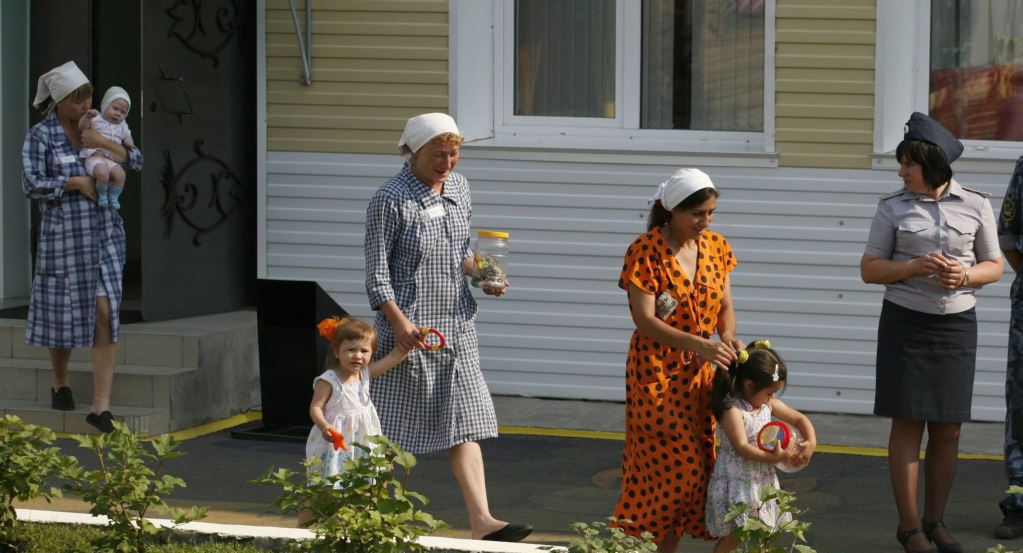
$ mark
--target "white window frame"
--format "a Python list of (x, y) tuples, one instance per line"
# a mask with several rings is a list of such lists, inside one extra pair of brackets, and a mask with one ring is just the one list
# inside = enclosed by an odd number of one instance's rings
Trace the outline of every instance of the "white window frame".
[(641, 0), (616, 0), (616, 118), (588, 118), (519, 116), (513, 115), (514, 29), (514, 2), (510, 0), (449, 0), (450, 18), (450, 82), (451, 110), (470, 144), (538, 148), (639, 150), (655, 152), (692, 152), (730, 154), (775, 154), (775, 0), (765, 1), (764, 115), (763, 132), (701, 131), (639, 128), (640, 112), (641, 45), (639, 39), (625, 40), (641, 35)]
[[(931, 0), (878, 0), (876, 15), (876, 64), (874, 146), (875, 166), (893, 167), (894, 150), (902, 139), (904, 123), (913, 111), (927, 113), (929, 106), (930, 22)], [(965, 147), (962, 160), (992, 161), (1016, 160), (1023, 145), (1022, 141), (962, 140)], [(1000, 163), (997, 170), (1003, 170)]]

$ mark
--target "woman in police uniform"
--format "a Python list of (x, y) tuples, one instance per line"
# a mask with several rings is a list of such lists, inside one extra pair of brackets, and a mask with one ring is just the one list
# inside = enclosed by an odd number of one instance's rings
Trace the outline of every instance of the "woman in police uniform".
[[(892, 418), (889, 446), (891, 481), (899, 515), (897, 538), (907, 552), (934, 551), (929, 541), (942, 553), (963, 551), (945, 527), (942, 518), (955, 471), (961, 422), (970, 420), (977, 339), (974, 289), (997, 280), (1003, 271), (993, 212), (985, 194), (965, 188), (952, 178), (951, 164), (963, 151), (962, 143), (936, 121), (920, 113), (913, 113), (905, 128), (905, 137), (895, 151), (904, 188), (880, 200), (860, 266), (862, 281), (886, 286), (878, 330), (875, 414)], [(928, 433), (923, 518), (916, 504), (919, 468), (919, 449), (925, 427)]]

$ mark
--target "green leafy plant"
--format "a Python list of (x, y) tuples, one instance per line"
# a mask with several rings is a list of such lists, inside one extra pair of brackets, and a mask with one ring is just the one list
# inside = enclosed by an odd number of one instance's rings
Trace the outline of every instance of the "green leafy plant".
[(578, 523), (573, 524), (572, 529), (580, 536), (569, 542), (568, 553), (615, 553), (652, 552), (657, 551), (657, 545), (652, 542), (653, 536), (650, 532), (643, 532), (639, 538), (625, 533), (616, 523), (630, 523), (629, 519), (617, 519), (608, 516), (608, 522)]
[[(372, 453), (345, 462), (343, 472), (324, 478), (317, 469), (317, 459), (305, 463), (307, 472), (271, 468), (254, 483), (282, 486), (282, 493), (272, 504), (286, 513), (296, 514), (307, 508), (311, 514), (309, 525), (316, 533), (316, 539), (294, 544), (294, 550), (318, 553), (336, 552), (387, 553), (419, 552), (425, 549), (416, 541), (419, 537), (444, 529), (448, 526), (421, 509), (429, 502), (422, 494), (408, 491), (407, 484), (416, 461), (415, 457), (381, 435), (368, 438), (372, 445), (357, 443), (348, 446)], [(394, 474), (395, 464), (403, 469), (404, 479), (398, 480)]]
[[(811, 523), (798, 521), (796, 517), (804, 511), (794, 506), (795, 497), (793, 493), (770, 486), (763, 486), (759, 491), (759, 503), (755, 505), (744, 503), (738, 503), (731, 508), (724, 520), (730, 521), (747, 514), (746, 522), (732, 534), (740, 541), (740, 546), (735, 550), (739, 553), (816, 553), (814, 549), (806, 545), (805, 534)], [(762, 509), (771, 502), (776, 502), (780, 514), (791, 514), (791, 521), (782, 521), (780, 515), (774, 525), (767, 524), (759, 515)], [(787, 545), (781, 544), (783, 540)]]
[(60, 496), (60, 489), (45, 486), (45, 479), (55, 473), (62, 464), (68, 463), (67, 458), (61, 456), (58, 448), (51, 447), (55, 438), (54, 432), (50, 429), (25, 423), (19, 418), (13, 415), (6, 415), (0, 421), (0, 546), (13, 546), (16, 540), (15, 529), (17, 518), (13, 503), (16, 500), (26, 501), (40, 496), (50, 501), (53, 496)]
[(169, 514), (177, 525), (205, 517), (206, 508), (193, 507), (189, 510), (169, 508), (164, 499), (173, 489), (186, 486), (182, 479), (162, 473), (167, 460), (182, 456), (173, 437), (166, 435), (150, 438), (139, 437), (122, 423), (114, 422), (114, 431), (107, 434), (75, 436), (80, 446), (94, 452), (99, 462), (99, 469), (86, 471), (81, 465), (68, 466), (62, 475), (68, 482), (65, 486), (66, 490), (79, 495), (93, 505), (89, 513), (108, 517), (109, 530), (94, 540), (93, 545), (99, 552), (144, 553), (148, 543), (169, 534), (173, 529), (156, 527), (144, 517), (154, 508)]

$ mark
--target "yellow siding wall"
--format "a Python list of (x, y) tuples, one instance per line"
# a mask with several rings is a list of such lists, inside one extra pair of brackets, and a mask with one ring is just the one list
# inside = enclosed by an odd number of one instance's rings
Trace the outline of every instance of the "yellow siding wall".
[(873, 141), (875, 26), (875, 0), (777, 0), (776, 102), (776, 144), (780, 166), (799, 167), (870, 168)]
[[(441, 0), (315, 0), (312, 14), (312, 86), (299, 84), (303, 68), (288, 0), (268, 0), (266, 13), (267, 53), (267, 130), (268, 150), (275, 151), (362, 153), (395, 153), (397, 140), (408, 117), (423, 112), (448, 110), (448, 1)], [(305, 0), (295, 0), (300, 28), (304, 29)]]

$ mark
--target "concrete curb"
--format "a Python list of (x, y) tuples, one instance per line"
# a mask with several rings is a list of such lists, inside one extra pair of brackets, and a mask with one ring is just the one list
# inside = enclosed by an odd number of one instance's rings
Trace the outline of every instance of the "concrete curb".
[[(181, 531), (220, 536), (238, 538), (301, 540), (311, 539), (316, 535), (308, 529), (262, 526), (221, 524), (198, 522), (186, 523), (176, 527), (171, 519), (157, 519), (149, 518), (149, 522), (158, 527), (175, 528)], [(420, 539), (419, 543), (429, 550), (444, 553), (555, 553), (568, 551), (564, 547), (539, 544), (509, 543), (428, 536)], [(104, 526), (108, 524), (107, 517), (80, 513), (26, 509), (16, 509), (18, 519), (25, 522), (71, 524), (83, 524), (97, 526)]]

